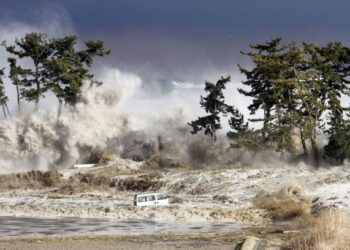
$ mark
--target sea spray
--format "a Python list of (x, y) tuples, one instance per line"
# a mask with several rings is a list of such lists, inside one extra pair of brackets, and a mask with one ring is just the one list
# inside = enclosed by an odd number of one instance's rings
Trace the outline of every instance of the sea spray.
[(18, 115), (7, 121), (1, 121), (0, 126), (0, 173), (5, 173), (19, 171), (24, 171), (34, 169), (46, 169), (50, 167), (64, 168), (70, 166), (80, 159), (81, 151), (82, 148), (101, 148), (106, 147), (106, 143), (108, 139), (117, 137), (123, 133), (132, 129), (128, 116), (123, 110), (121, 103), (132, 94), (132, 92), (141, 85), (141, 79), (135, 75), (122, 73), (117, 69), (105, 71), (106, 77), (102, 86), (91, 86), (87, 82), (82, 89), (82, 100), (73, 107), (66, 107), (57, 119), (57, 110), (45, 111), (41, 110), (35, 113)]

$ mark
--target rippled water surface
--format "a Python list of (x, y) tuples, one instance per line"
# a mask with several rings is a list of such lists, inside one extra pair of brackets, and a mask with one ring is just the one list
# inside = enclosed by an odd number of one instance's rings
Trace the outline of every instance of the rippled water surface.
[(41, 218), (19, 217), (0, 217), (0, 236), (12, 236), (47, 235), (85, 234), (137, 234), (148, 233), (183, 232), (228, 232), (237, 231), (242, 228), (242, 224), (231, 222), (210, 223), (204, 222), (169, 222), (149, 220), (125, 220), (103, 219), (81, 218), (63, 218), (51, 219)]

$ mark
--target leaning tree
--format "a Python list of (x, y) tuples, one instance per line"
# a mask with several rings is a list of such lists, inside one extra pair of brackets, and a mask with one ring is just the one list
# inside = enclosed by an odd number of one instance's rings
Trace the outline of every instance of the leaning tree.
[(111, 50), (105, 50), (103, 41), (89, 41), (85, 42), (85, 49), (81, 50), (77, 50), (78, 36), (66, 36), (59, 38), (48, 38), (47, 34), (34, 32), (25, 35), (22, 39), (16, 39), (14, 45), (9, 45), (4, 41), (2, 44), (11, 55), (8, 59), (10, 66), (9, 78), (16, 87), (18, 108), (20, 111), (20, 100), (23, 98), (28, 101), (35, 101), (35, 110), (38, 110), (39, 99), (49, 92), (53, 93), (57, 97), (59, 104), (59, 114), (63, 103), (73, 105), (78, 101), (81, 95), (81, 88), (84, 81), (88, 81), (92, 84), (103, 84), (94, 80), (94, 76), (91, 72), (91, 68), (95, 57), (102, 57), (109, 54)]
[[(45, 76), (45, 71), (44, 64), (52, 54), (53, 51), (50, 45), (50, 42), (46, 34), (37, 32), (33, 32), (25, 35), (23, 38), (15, 40), (14, 45), (8, 45), (3, 41), (3, 45), (12, 56), (16, 56), (19, 60), (28, 62), (31, 64), (26, 68), (22, 68), (16, 64), (15, 59), (10, 59), (10, 70), (12, 70), (10, 77), (17, 88), (20, 84), (23, 88), (21, 90), (21, 95), (28, 101), (35, 101), (35, 110), (38, 109), (40, 99), (48, 89), (48, 80)], [(23, 75), (24, 71), (26, 75)]]
[(4, 75), (4, 71), (2, 68), (0, 71), (0, 104), (2, 107), (3, 113), (6, 120), (8, 114), (9, 115), (10, 115), (10, 111), (9, 111), (7, 103), (8, 101), (8, 97), (6, 96), (4, 84), (3, 79), (2, 79)]
[(206, 82), (204, 91), (208, 93), (206, 97), (200, 96), (200, 105), (205, 111), (208, 115), (203, 116), (199, 117), (195, 120), (189, 123), (188, 123), (192, 128), (191, 134), (195, 134), (203, 130), (205, 135), (211, 136), (215, 142), (216, 138), (216, 131), (222, 128), (220, 121), (220, 114), (226, 115), (228, 111), (229, 107), (226, 103), (225, 105), (223, 90), (226, 88), (226, 84), (230, 81), (230, 76), (226, 77), (221, 77), (216, 83)]
[(81, 98), (81, 91), (84, 81), (89, 81), (90, 85), (95, 84), (99, 85), (103, 83), (94, 80), (94, 76), (91, 72), (91, 67), (96, 56), (101, 57), (109, 54), (111, 50), (105, 50), (103, 41), (87, 41), (85, 44), (85, 49), (79, 51), (75, 48), (79, 38), (75, 36), (66, 36), (62, 38), (55, 38), (50, 41), (53, 52), (51, 56), (44, 64), (45, 76), (48, 80), (48, 89), (54, 93), (58, 100), (59, 106), (58, 116), (60, 115), (62, 103), (72, 105), (73, 105)]

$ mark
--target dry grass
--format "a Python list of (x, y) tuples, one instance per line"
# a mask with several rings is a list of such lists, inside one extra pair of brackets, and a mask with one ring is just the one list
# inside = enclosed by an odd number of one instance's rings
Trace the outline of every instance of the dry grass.
[(31, 172), (13, 174), (7, 175), (0, 175), (0, 191), (12, 189), (25, 189), (29, 188), (34, 189), (39, 189), (45, 187), (53, 187), (60, 184), (61, 180), (62, 180), (61, 176), (56, 169), (51, 169), (51, 170), (44, 172), (36, 170), (30, 171)]
[(104, 190), (109, 188), (111, 180), (111, 177), (102, 174), (78, 173), (67, 179), (62, 178), (62, 176), (56, 169), (52, 169), (48, 171), (39, 171), (37, 170), (24, 173), (11, 174), (7, 175), (0, 175), (0, 191), (4, 191), (18, 189), (22, 190), (27, 189), (32, 189), (53, 188), (59, 193), (66, 194), (70, 194), (86, 190), (93, 189), (97, 189)]
[(283, 188), (276, 192), (269, 193), (263, 190), (259, 191), (256, 196), (254, 201), (254, 205), (258, 208), (262, 209), (266, 209), (269, 213), (270, 217), (275, 220), (285, 220), (292, 219), (297, 217), (301, 217), (306, 218), (310, 213), (311, 202), (309, 198), (303, 193), (302, 189), (298, 186), (290, 186)]
[(103, 175), (104, 174), (83, 173), (85, 174), (79, 173), (75, 175), (71, 179), (77, 178), (78, 179), (80, 183), (84, 183), (90, 186), (96, 187), (99, 186), (109, 187), (111, 181), (111, 177)]
[(148, 190), (152, 191), (157, 190), (164, 186), (166, 182), (160, 181), (162, 175), (155, 173), (154, 174), (142, 175), (141, 175), (137, 177), (130, 177), (126, 178), (116, 179), (111, 183), (111, 186), (116, 188), (119, 191), (148, 191)]
[(77, 173), (67, 179), (62, 178), (61, 174), (55, 169), (53, 169), (45, 172), (39, 171), (31, 171), (26, 173), (22, 173), (5, 175), (0, 175), (0, 192), (9, 190), (18, 189), (16, 190), (51, 188), (56, 193), (66, 195), (88, 191), (96, 190), (103, 191), (109, 190), (113, 188), (119, 191), (148, 191), (157, 190), (165, 185), (165, 182), (161, 181), (162, 175), (156, 173), (140, 175), (136, 177), (118, 178), (116, 179), (108, 173), (101, 172), (81, 173)]
[(178, 159), (174, 159), (164, 156), (163, 154), (159, 154), (149, 159), (151, 160), (146, 161), (143, 166), (143, 169), (157, 170), (158, 169), (188, 169), (190, 168), (186, 163), (176, 160)]
[(292, 240), (283, 247), (281, 248), (284, 250), (350, 250), (350, 215), (344, 212), (337, 210), (328, 210), (321, 212), (316, 216), (311, 225), (310, 229), (301, 236), (297, 238)]

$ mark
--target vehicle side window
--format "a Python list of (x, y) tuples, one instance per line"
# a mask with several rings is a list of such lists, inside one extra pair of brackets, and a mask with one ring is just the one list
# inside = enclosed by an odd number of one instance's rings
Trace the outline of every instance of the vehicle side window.
[(146, 197), (144, 196), (140, 197), (138, 197), (138, 202), (145, 202), (146, 201)]
[(147, 201), (155, 201), (155, 196), (153, 195), (149, 196), (147, 196)]
[(160, 200), (165, 200), (166, 198), (166, 196), (162, 194), (158, 194), (160, 195), (157, 195), (157, 199)]

